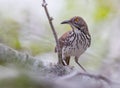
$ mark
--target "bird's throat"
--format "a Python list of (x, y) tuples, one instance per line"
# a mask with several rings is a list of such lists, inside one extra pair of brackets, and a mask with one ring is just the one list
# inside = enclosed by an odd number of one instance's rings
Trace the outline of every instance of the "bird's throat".
[(81, 33), (81, 30), (72, 25), (71, 26), (72, 30), (75, 34), (80, 33)]

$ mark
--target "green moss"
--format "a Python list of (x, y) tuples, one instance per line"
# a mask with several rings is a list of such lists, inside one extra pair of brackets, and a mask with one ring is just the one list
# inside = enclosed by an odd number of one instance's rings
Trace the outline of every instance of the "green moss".
[(19, 32), (20, 26), (18, 22), (17, 23), (14, 19), (7, 17), (9, 18), (5, 17), (7, 18), (2, 18), (1, 22), (0, 31), (0, 35), (1, 43), (4, 43), (14, 48), (19, 50), (20, 48), (21, 50), (21, 45), (19, 39)]
[(52, 49), (53, 51), (53, 45), (51, 44), (49, 44), (45, 42), (35, 42), (33, 43), (29, 46), (31, 50), (33, 55), (36, 55), (41, 53), (50, 52)]
[(113, 10), (112, 3), (108, 2), (110, 3), (107, 3), (108, 0), (107, 1), (101, 0), (97, 0), (96, 8), (93, 14), (93, 19), (94, 17), (95, 21), (100, 22), (98, 21), (102, 21), (108, 17), (110, 13), (112, 13)]
[(15, 78), (5, 79), (0, 81), (0, 88), (45, 88), (40, 84), (36, 83), (33, 81), (28, 77), (24, 75), (21, 75)]
[(105, 6), (99, 6), (96, 10), (94, 14), (94, 17), (95, 21), (99, 21), (103, 20), (107, 18), (111, 11), (111, 9), (109, 7)]

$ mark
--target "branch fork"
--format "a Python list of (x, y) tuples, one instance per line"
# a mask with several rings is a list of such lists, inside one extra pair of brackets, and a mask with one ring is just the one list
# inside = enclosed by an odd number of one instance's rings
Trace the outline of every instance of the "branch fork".
[(48, 5), (45, 1), (42, 5), (44, 7), (46, 7)]

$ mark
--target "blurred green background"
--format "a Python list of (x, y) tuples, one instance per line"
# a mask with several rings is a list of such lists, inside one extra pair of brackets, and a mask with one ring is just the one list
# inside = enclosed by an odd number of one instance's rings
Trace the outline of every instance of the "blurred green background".
[[(62, 25), (59, 23), (64, 20), (69, 19), (74, 16), (80, 16), (84, 18), (88, 25), (90, 33), (92, 37), (92, 43), (90, 48), (80, 57), (79, 61), (87, 70), (94, 71), (98, 71), (103, 72), (107, 70), (105, 69), (111, 68), (115, 66), (115, 69), (117, 69), (116, 64), (119, 64), (120, 60), (120, 39), (119, 41), (120, 35), (120, 4), (119, 6), (120, 1), (118, 0), (46, 0), (48, 4), (48, 8), (51, 16), (54, 18), (53, 23), (59, 37), (65, 32), (70, 30), (70, 26), (66, 25)], [(56, 60), (57, 56), (54, 52), (55, 42), (45, 13), (44, 10), (41, 5), (42, 4), (42, 0), (0, 0), (0, 43), (2, 43), (11, 47), (19, 51), (25, 52), (29, 53), (34, 56), (39, 57), (43, 60), (46, 64), (50, 62), (50, 61), (56, 63), (57, 59)], [(71, 65), (75, 66), (77, 67), (72, 58), (71, 61)], [(21, 81), (20, 77), (17, 79)]]

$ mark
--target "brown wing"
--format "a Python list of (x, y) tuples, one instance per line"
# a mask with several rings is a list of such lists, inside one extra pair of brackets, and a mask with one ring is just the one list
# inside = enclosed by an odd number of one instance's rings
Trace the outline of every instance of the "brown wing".
[[(69, 31), (65, 33), (59, 38), (60, 48), (62, 49), (65, 44), (65, 41), (68, 36)], [(55, 52), (57, 52), (57, 47), (55, 47)]]
[[(65, 41), (68, 36), (69, 31), (65, 33), (59, 38), (60, 48), (62, 49), (65, 44)], [(70, 60), (70, 56), (68, 56), (68, 58), (67, 56), (65, 60), (67, 65), (69, 65)], [(55, 52), (57, 52), (57, 47), (55, 47)], [(62, 63), (64, 65), (65, 65), (63, 61)]]

